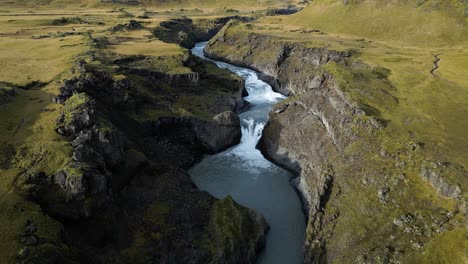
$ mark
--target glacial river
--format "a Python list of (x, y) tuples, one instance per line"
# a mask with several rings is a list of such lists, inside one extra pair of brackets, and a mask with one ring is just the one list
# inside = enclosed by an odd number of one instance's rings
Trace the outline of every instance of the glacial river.
[(242, 129), (241, 143), (217, 155), (207, 156), (198, 164), (189, 170), (192, 179), (200, 190), (204, 190), (218, 198), (223, 198), (230, 194), (236, 202), (247, 207), (252, 208), (259, 212), (265, 217), (271, 228), (267, 235), (266, 246), (256, 263), (263, 264), (294, 264), (303, 262), (303, 255), (302, 250), (305, 231), (305, 220), (300, 199), (290, 183), (292, 175), (287, 171), (274, 165), (263, 157), (260, 151), (255, 148), (261, 136), (264, 126), (268, 119), (268, 115), (274, 104), (284, 99), (284, 96), (273, 91), (271, 86), (259, 79), (255, 71), (206, 58), (203, 53), (206, 42), (200, 42), (192, 50), (193, 54), (201, 58), (214, 62), (218, 67), (227, 69), (241, 77), (245, 80), (245, 86), (249, 96), (243, 98), (253, 106), (246, 111), (240, 114)]

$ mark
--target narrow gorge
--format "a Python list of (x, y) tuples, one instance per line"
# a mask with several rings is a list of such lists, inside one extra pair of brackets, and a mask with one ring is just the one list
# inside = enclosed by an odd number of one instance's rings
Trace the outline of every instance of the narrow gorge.
[[(463, 229), (461, 220), (466, 212), (466, 201), (460, 194), (462, 190), (440, 178), (427, 179), (426, 166), (430, 151), (423, 143), (402, 135), (390, 134), (386, 132), (392, 120), (380, 113), (390, 112), (400, 106), (396, 91), (389, 80), (389, 70), (378, 66), (367, 65), (353, 58), (353, 50), (340, 51), (324, 48), (308, 47), (300, 43), (292, 43), (279, 37), (250, 31), (251, 26), (234, 22), (226, 24), (223, 30), (209, 42), (205, 50), (209, 57), (254, 69), (262, 73), (261, 77), (272, 85), (275, 90), (290, 97), (282, 102), (275, 104), (258, 146), (266, 158), (297, 175), (293, 183), (301, 195), (308, 219), (304, 247), (304, 263), (348, 263), (351, 259), (357, 263), (373, 263), (382, 259), (386, 263), (406, 262), (412, 257), (412, 253), (407, 253), (405, 248), (418, 247), (434, 237), (434, 232), (430, 225), (435, 226), (439, 223), (433, 212), (440, 210), (442, 215), (448, 219), (443, 225), (443, 232), (449, 228)], [(450, 173), (461, 179), (466, 173), (462, 166), (447, 162), (445, 167), (433, 163), (437, 175)], [(437, 191), (444, 189), (438, 198), (428, 198), (414, 193), (423, 192), (417, 188), (429, 180)], [(423, 230), (403, 228), (398, 219), (415, 215), (419, 219), (407, 224), (413, 226), (426, 226)], [(455, 197), (456, 207), (440, 204), (446, 197)], [(412, 196), (413, 202), (405, 205), (401, 203)], [(380, 240), (381, 236), (393, 236), (390, 240)], [(394, 236), (400, 232), (413, 235)], [(412, 239), (416, 236), (418, 240), (417, 245)], [(367, 243), (357, 242), (365, 238)], [(435, 189), (423, 191), (434, 193)]]
[(468, 2), (459, 0), (310, 0), (215, 0), (0, 0), (0, 225), (0, 264), (321, 264), (455, 264), (468, 263), (468, 137), (468, 74)]
[[(247, 109), (239, 115), (241, 120), (242, 130), (241, 143), (221, 153), (204, 158), (201, 162), (188, 171), (198, 188), (208, 191), (217, 198), (222, 198), (228, 195), (241, 204), (255, 210), (264, 216), (270, 227), (267, 235), (265, 248), (257, 262), (266, 264), (281, 263), (301, 263), (303, 258), (302, 247), (305, 230), (305, 218), (302, 212), (301, 202), (290, 184), (293, 175), (267, 161), (256, 147), (273, 105), (285, 99), (283, 95), (273, 92), (271, 86), (258, 79), (257, 73), (252, 70), (208, 59), (216, 63), (218, 67), (228, 69), (244, 79), (247, 95), (245, 99), (248, 104)], [(202, 58), (207, 59), (204, 55), (205, 42), (198, 44), (192, 49), (192, 53)]]

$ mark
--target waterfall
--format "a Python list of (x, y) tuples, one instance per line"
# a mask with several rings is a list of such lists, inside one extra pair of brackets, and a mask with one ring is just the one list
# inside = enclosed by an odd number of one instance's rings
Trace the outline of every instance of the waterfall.
[(250, 104), (248, 110), (240, 114), (242, 138), (239, 144), (219, 154), (207, 156), (198, 164), (191, 168), (189, 172), (197, 187), (208, 192), (218, 198), (223, 198), (227, 195), (232, 196), (236, 202), (254, 209), (261, 213), (272, 227), (267, 235), (267, 241), (265, 249), (259, 258), (256, 264), (282, 264), (286, 263), (297, 264), (303, 261), (302, 247), (303, 237), (306, 229), (302, 207), (299, 198), (289, 182), (292, 176), (290, 173), (276, 166), (264, 158), (261, 152), (256, 148), (268, 119), (269, 114), (274, 104), (286, 97), (273, 91), (272, 87), (258, 78), (257, 71), (209, 59), (204, 56), (203, 51), (206, 42), (196, 44), (192, 50), (193, 54), (214, 63), (219, 67), (227, 69), (243, 78), (245, 82), (245, 88), (248, 94), (244, 99)]
[(257, 122), (252, 118), (242, 120), (242, 135), (240, 144), (232, 148), (225, 152), (225, 155), (234, 156), (242, 161), (238, 165), (251, 169), (262, 168), (268, 168), (272, 166), (272, 163), (265, 159), (261, 153), (256, 147), (256, 146), (262, 135), (262, 133), (265, 123)]
[(251, 70), (245, 69), (237, 73), (245, 79), (245, 86), (248, 93), (248, 96), (243, 99), (253, 104), (257, 104), (266, 103), (273, 104), (287, 97), (273, 91), (272, 87), (268, 84), (259, 79), (257, 73)]

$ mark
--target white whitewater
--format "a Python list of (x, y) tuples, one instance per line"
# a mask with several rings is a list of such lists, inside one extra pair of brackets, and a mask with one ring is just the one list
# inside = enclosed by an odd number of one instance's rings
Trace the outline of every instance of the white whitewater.
[(262, 135), (263, 129), (268, 119), (268, 115), (274, 104), (284, 99), (284, 96), (273, 91), (271, 86), (259, 79), (255, 71), (206, 58), (203, 53), (206, 42), (198, 43), (192, 50), (193, 54), (201, 58), (214, 62), (218, 67), (227, 69), (243, 78), (248, 95), (244, 99), (249, 102), (252, 106), (249, 110), (241, 114), (242, 136), (241, 143), (219, 154), (206, 157), (198, 164), (188, 171), (199, 189), (205, 190), (218, 198), (223, 198), (229, 194), (240, 204), (255, 209), (265, 217), (271, 228), (267, 236), (267, 244), (257, 263), (266, 264), (291, 264), (303, 262), (302, 247), (305, 230), (305, 218), (303, 214), (299, 198), (290, 183), (291, 174), (266, 160), (256, 146)]

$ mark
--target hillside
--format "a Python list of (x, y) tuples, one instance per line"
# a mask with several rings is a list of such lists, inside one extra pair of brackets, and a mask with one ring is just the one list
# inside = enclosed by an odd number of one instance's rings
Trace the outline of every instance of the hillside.
[(33, 6), (48, 8), (61, 7), (67, 8), (74, 7), (86, 8), (107, 7), (113, 7), (117, 6), (124, 7), (148, 7), (189, 9), (194, 8), (205, 8), (230, 9), (234, 8), (247, 9), (252, 11), (262, 9), (274, 7), (284, 7), (290, 4), (296, 4), (301, 1), (293, 0), (241, 0), (237, 1), (223, 0), (206, 0), (202, 1), (190, 0), (82, 0), (78, 1), (64, 0), (36, 0), (32, 1), (20, 0), (16, 1), (8, 0), (0, 0), (0, 6), (18, 7)]
[(335, 1), (315, 0), (304, 10), (285, 19), (285, 24), (317, 29), (330, 33), (334, 33), (377, 40), (385, 42), (393, 42), (397, 45), (414, 45), (426, 47), (454, 46), (463, 47), (468, 41), (468, 4), (463, 4), (463, 1), (452, 0), (442, 1), (418, 1), (414, 0), (400, 1), (375, 1), (371, 0), (357, 1), (345, 1), (350, 3), (345, 5), (342, 1)]

